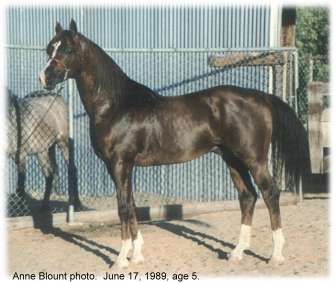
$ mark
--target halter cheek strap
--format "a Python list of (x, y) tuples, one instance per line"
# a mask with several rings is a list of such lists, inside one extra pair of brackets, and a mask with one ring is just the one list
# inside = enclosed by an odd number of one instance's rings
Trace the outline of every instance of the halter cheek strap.
[(62, 66), (65, 70), (65, 74), (63, 80), (65, 81), (68, 77), (68, 76), (70, 69), (67, 68), (65, 64), (61, 61), (55, 58), (54, 57), (54, 61), (58, 64)]
[(66, 68), (65, 70), (66, 70), (64, 77), (64, 80), (63, 78), (64, 82), (68, 77), (69, 69)]

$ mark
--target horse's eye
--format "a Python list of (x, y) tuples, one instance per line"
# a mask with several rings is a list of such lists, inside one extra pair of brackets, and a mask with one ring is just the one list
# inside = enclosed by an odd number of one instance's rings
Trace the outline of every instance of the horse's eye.
[(64, 52), (67, 54), (69, 54), (73, 52), (74, 51), (70, 48), (64, 48)]

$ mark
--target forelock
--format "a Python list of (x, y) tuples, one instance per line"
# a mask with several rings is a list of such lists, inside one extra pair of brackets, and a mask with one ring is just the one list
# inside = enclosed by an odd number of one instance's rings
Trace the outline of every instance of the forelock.
[(65, 30), (55, 36), (49, 43), (46, 50), (48, 55), (51, 56), (54, 50), (54, 46), (57, 42), (61, 41), (61, 45), (66, 44), (73, 41), (72, 35), (71, 31)]
[(50, 57), (53, 52), (54, 48), (54, 44), (62, 39), (57, 35), (48, 43), (47, 48), (46, 50), (48, 55), (49, 55)]

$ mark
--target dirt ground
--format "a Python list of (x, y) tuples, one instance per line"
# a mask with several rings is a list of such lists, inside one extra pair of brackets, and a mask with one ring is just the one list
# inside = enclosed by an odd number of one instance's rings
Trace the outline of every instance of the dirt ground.
[[(146, 261), (139, 265), (131, 265), (123, 272), (138, 271), (141, 276), (145, 276), (145, 272), (166, 272), (170, 277), (174, 273), (185, 273), (191, 276), (194, 271), (199, 278), (210, 277), (239, 276), (327, 276), (329, 272), (329, 199), (327, 194), (306, 198), (302, 204), (282, 207), (283, 229), (286, 240), (284, 249), (285, 263), (277, 266), (267, 262), (272, 250), (272, 239), (267, 209), (257, 209), (255, 213), (250, 250), (246, 251), (243, 260), (239, 263), (232, 263), (227, 260), (228, 255), (237, 243), (240, 227), (240, 211), (224, 211), (219, 213), (205, 214), (178, 221), (162, 221), (143, 223), (140, 226), (144, 239), (143, 253)], [(72, 227), (50, 228), (44, 231), (36, 229), (25, 229), (9, 231), (8, 242), (9, 273), (33, 273), (44, 272), (55, 273), (93, 273), (99, 276), (104, 276), (105, 272), (114, 273), (120, 272), (113, 265), (120, 247), (119, 225), (89, 225)]]

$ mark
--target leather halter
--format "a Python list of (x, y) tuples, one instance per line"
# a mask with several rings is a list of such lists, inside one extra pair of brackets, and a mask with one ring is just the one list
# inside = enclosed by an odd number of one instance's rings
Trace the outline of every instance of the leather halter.
[(53, 58), (53, 59), (56, 63), (60, 65), (65, 69), (65, 73), (63, 81), (64, 79), (64, 81), (68, 78), (68, 74), (70, 70), (70, 69), (66, 67), (66, 65), (60, 60), (56, 58)]

